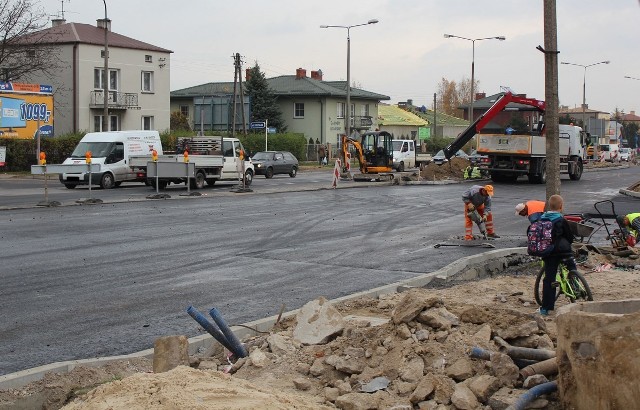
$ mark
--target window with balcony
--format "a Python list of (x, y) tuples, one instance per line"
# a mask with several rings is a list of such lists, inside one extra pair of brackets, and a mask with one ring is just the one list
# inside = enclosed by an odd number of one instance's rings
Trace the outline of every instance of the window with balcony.
[(361, 115), (364, 117), (368, 117), (370, 116), (369, 112), (369, 104), (363, 104), (361, 108)]
[(337, 118), (345, 118), (345, 112), (346, 104), (341, 102), (338, 102), (337, 105)]
[(142, 119), (142, 123), (141, 125), (143, 130), (153, 130), (154, 117), (152, 116), (143, 116)]
[(305, 113), (304, 112), (304, 103), (294, 103), (294, 118), (304, 118)]
[(141, 74), (141, 86), (142, 92), (151, 93), (154, 91), (153, 88), (153, 72), (147, 71), (143, 71)]
[[(104, 89), (104, 83), (105, 79), (104, 74), (104, 68), (94, 68), (94, 89)], [(114, 91), (118, 91), (119, 87), (119, 70), (113, 70), (109, 69), (109, 90)]]

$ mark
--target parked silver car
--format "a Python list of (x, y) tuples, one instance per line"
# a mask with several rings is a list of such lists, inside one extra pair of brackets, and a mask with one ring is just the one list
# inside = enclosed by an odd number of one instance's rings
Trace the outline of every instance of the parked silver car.
[(287, 174), (292, 178), (296, 176), (299, 167), (299, 163), (296, 157), (288, 151), (262, 151), (252, 155), (252, 161), (254, 165), (256, 175), (263, 175), (267, 178), (271, 178), (276, 174)]

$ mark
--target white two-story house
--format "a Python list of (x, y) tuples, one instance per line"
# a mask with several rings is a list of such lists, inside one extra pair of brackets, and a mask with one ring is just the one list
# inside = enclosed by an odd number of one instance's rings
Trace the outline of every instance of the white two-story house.
[[(104, 80), (108, 78), (108, 130), (151, 129), (162, 131), (170, 129), (170, 56), (172, 51), (115, 33), (111, 29), (111, 20), (100, 19), (95, 26), (81, 23), (68, 23), (60, 18), (52, 21), (51, 27), (36, 34), (47, 43), (55, 46), (62, 66), (53, 76), (34, 73), (23, 81), (53, 85), (55, 111), (54, 135), (59, 136), (70, 132), (103, 131), (102, 120), (104, 112)], [(108, 76), (104, 76), (105, 24), (107, 29), (108, 59)]]

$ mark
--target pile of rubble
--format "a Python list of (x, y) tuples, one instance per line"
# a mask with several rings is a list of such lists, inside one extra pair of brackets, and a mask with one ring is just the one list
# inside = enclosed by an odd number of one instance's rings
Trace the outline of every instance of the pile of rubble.
[(420, 175), (423, 179), (428, 181), (443, 180), (449, 179), (450, 180), (464, 180), (464, 170), (471, 164), (469, 160), (463, 158), (455, 157), (446, 163), (439, 165), (432, 163), (429, 164), (420, 171)]

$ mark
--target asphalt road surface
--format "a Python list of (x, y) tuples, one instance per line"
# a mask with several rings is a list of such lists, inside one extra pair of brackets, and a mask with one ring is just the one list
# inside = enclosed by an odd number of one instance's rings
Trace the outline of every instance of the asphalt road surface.
[[(150, 348), (157, 337), (182, 333), (190, 337), (200, 334), (197, 324), (184, 312), (190, 304), (204, 312), (216, 306), (231, 325), (277, 314), (282, 304), (290, 311), (319, 296), (335, 298), (434, 271), (459, 258), (486, 250), (481, 248), (436, 248), (432, 245), (464, 235), (461, 194), (471, 183), (446, 185), (381, 186), (375, 184), (352, 189), (327, 190), (330, 171), (293, 179), (255, 180), (252, 193), (230, 194), (227, 187), (210, 189), (205, 197), (153, 201), (143, 200), (47, 208), (28, 206), (38, 194), (28, 193), (29, 188), (7, 188), (6, 181), (0, 181), (0, 229), (0, 375), (58, 361), (124, 354)], [(639, 210), (639, 199), (618, 195), (618, 190), (640, 180), (637, 167), (585, 173), (581, 181), (562, 180), (562, 193), (566, 200), (566, 212), (592, 212), (595, 201), (614, 198), (618, 214)], [(515, 184), (495, 184), (494, 217), (499, 239), (493, 242), (498, 247), (523, 246), (527, 220), (514, 216), (514, 205), (522, 200), (545, 198), (545, 186), (528, 184), (524, 180)], [(116, 189), (97, 193), (127, 196), (139, 188)], [(6, 198), (11, 198), (12, 205), (7, 207)]]

